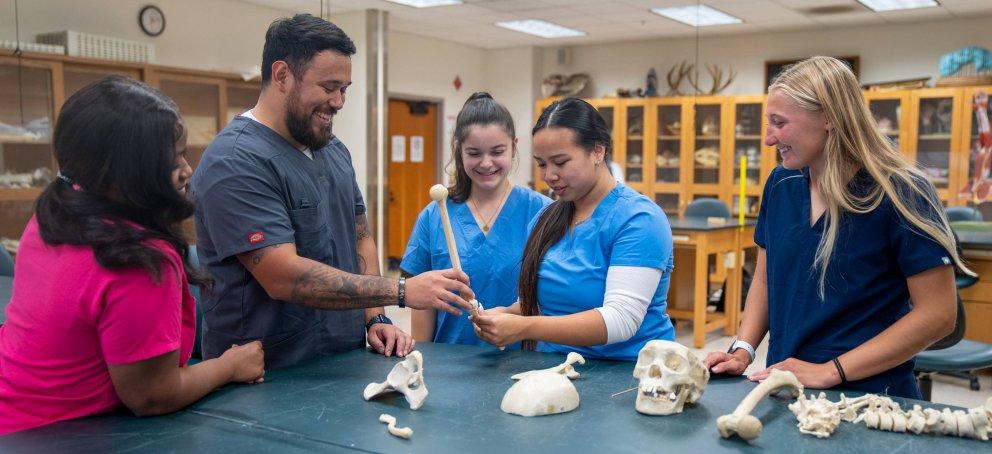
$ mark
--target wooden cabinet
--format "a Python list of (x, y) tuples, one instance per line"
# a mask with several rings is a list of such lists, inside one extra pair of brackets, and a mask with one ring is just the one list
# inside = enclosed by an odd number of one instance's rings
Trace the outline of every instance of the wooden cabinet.
[[(234, 116), (254, 106), (260, 90), (258, 82), (245, 82), (237, 75), (233, 74), (121, 62), (93, 60), (59, 55), (27, 53), (17, 59), (10, 50), (0, 50), (0, 220), (0, 237), (18, 239), (33, 213), (35, 200), (58, 170), (52, 146), (53, 125), (64, 101), (80, 89), (107, 75), (118, 74), (147, 82), (172, 98), (178, 104), (188, 135), (188, 157), (195, 168), (205, 148), (217, 133)], [(187, 234), (192, 232), (191, 226), (186, 226)]]
[(663, 98), (652, 100), (649, 109), (652, 113), (653, 156), (649, 157), (648, 162), (653, 164), (654, 174), (652, 189), (647, 193), (651, 198), (651, 192), (656, 203), (670, 216), (678, 216), (687, 201), (689, 175), (684, 169), (692, 165), (692, 154), (688, 152), (685, 144), (691, 141), (691, 130), (684, 126), (691, 124), (691, 107), (682, 98)]
[(962, 150), (961, 141), (962, 126), (960, 119), (964, 90), (957, 88), (914, 89), (910, 95), (910, 122), (911, 126), (908, 137), (909, 141), (907, 153), (927, 175), (933, 183), (942, 201), (950, 206), (956, 203), (960, 169), (952, 154)]
[[(763, 145), (768, 123), (765, 112), (766, 95), (749, 96), (720, 96), (589, 99), (600, 111), (613, 131), (615, 161), (622, 166), (628, 186), (652, 198), (670, 216), (680, 216), (690, 201), (707, 197), (717, 198), (728, 204), (734, 217), (740, 212), (742, 158), (747, 158), (743, 170), (744, 215), (756, 218), (760, 205), (760, 197), (767, 178), (781, 160), (775, 148)], [(971, 97), (980, 89), (992, 94), (992, 87), (969, 87), (905, 90), (864, 93), (868, 107), (880, 129), (906, 156), (917, 163), (933, 182), (942, 201), (949, 206), (966, 204), (970, 200), (968, 194), (961, 194), (975, 168), (975, 158), (979, 155), (978, 124), (971, 106)], [(547, 190), (535, 165), (534, 170), (535, 187), (543, 191)], [(537, 115), (554, 99), (545, 99), (536, 103)], [(985, 166), (992, 166), (991, 156)]]
[(965, 250), (964, 259), (972, 270), (979, 275), (979, 281), (970, 287), (959, 290), (966, 310), (966, 330), (965, 337), (969, 339), (984, 342), (992, 343), (992, 251), (986, 250)]
[[(728, 188), (731, 212), (735, 217), (740, 213), (742, 205), (746, 217), (756, 217), (760, 206), (759, 201), (763, 186), (771, 171), (777, 163), (775, 160), (776, 150), (763, 144), (768, 121), (764, 115), (764, 96), (739, 96), (733, 98), (732, 109), (733, 116), (732, 120), (733, 130), (731, 137), (732, 184)], [(744, 202), (741, 206), (740, 199), (743, 175)]]
[(910, 147), (909, 137), (912, 123), (909, 118), (911, 91), (907, 90), (885, 92), (869, 91), (864, 93), (869, 109), (881, 132), (893, 142), (899, 150), (908, 155)]
[(648, 188), (654, 177), (654, 168), (648, 165), (648, 157), (654, 155), (653, 142), (645, 139), (654, 135), (653, 127), (648, 119), (647, 99), (622, 99), (619, 105), (621, 114), (618, 121), (620, 133), (614, 134), (613, 141), (614, 154), (613, 159), (624, 167), (624, 179), (630, 187), (642, 193)]
[(0, 236), (17, 239), (20, 235), (34, 211), (34, 201), (55, 175), (57, 171), (52, 144), (52, 135), (56, 114), (63, 100), (61, 64), (55, 62), (18, 60), (12, 57), (0, 56), (0, 220)]

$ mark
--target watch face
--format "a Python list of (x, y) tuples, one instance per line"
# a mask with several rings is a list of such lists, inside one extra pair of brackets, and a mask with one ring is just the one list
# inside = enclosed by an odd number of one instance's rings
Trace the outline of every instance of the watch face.
[(139, 13), (139, 24), (143, 32), (151, 36), (158, 36), (164, 31), (165, 25), (165, 18), (163, 12), (156, 6), (149, 5), (142, 8)]

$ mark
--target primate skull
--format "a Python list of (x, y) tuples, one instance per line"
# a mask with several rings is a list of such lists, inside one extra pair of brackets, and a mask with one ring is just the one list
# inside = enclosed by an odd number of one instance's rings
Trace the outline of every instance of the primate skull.
[(685, 403), (695, 403), (705, 391), (709, 377), (709, 372), (695, 355), (684, 346), (674, 342), (663, 340), (649, 341), (641, 350), (632, 375), (639, 380), (638, 392), (635, 407), (638, 412), (651, 415), (665, 415), (682, 412)]
[(428, 394), (427, 388), (423, 378), (423, 361), (422, 354), (418, 351), (413, 351), (401, 362), (396, 364), (387, 376), (385, 382), (379, 383), (370, 383), (364, 390), (363, 396), (366, 401), (385, 393), (396, 391), (404, 395), (412, 410), (417, 410), (422, 405)]

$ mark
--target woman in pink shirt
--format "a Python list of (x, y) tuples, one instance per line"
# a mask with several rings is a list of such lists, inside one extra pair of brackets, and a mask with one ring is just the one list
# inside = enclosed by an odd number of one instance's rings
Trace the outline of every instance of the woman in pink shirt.
[(179, 224), (194, 212), (184, 195), (192, 171), (186, 159), (186, 133), (174, 101), (141, 82), (112, 75), (75, 93), (62, 107), (54, 133), (54, 150), (61, 172), (37, 200), (36, 212), (23, 233), (17, 258), (12, 298), (7, 308), (6, 323), (0, 327), (0, 435), (70, 419), (112, 411), (122, 404), (140, 416), (175, 412), (228, 382), (260, 382), (264, 374), (263, 353), (259, 341), (231, 348), (219, 358), (188, 366), (195, 334), (195, 302), (189, 292), (189, 283), (206, 284), (206, 280), (188, 265), (188, 245)]

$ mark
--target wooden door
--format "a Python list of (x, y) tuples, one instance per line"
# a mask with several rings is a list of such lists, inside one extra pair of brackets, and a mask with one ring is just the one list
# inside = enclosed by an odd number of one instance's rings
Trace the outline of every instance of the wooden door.
[(417, 217), (421, 210), (430, 202), (429, 187), (441, 181), (437, 174), (438, 118), (438, 105), (430, 102), (389, 99), (386, 147), (387, 171), (386, 203), (388, 208), (385, 221), (388, 264), (395, 265), (401, 260)]

